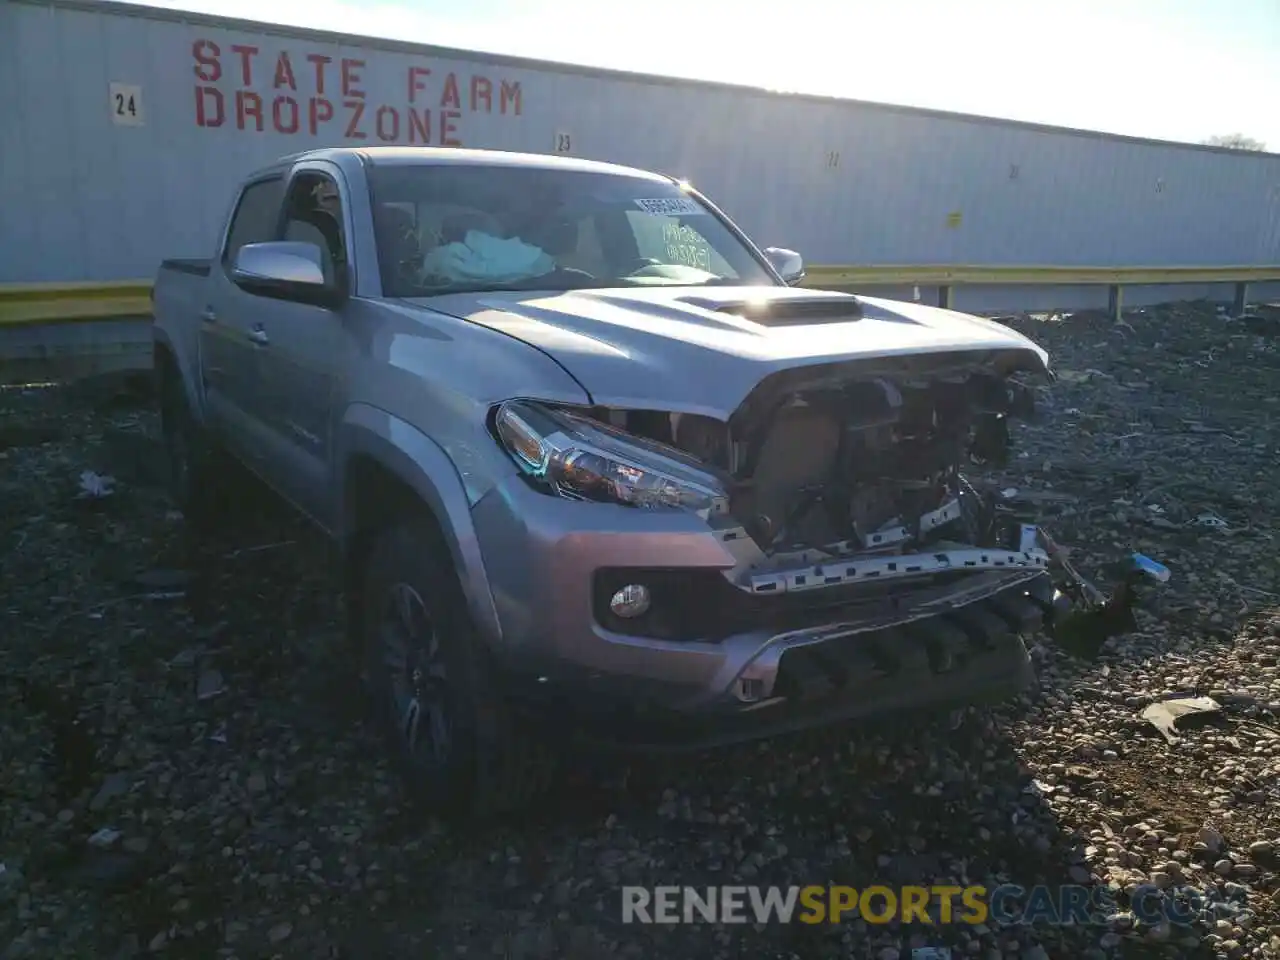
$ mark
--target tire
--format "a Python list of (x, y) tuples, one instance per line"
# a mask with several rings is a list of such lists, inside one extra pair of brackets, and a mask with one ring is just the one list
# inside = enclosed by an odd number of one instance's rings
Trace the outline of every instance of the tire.
[(168, 471), (168, 491), (174, 506), (191, 520), (209, 504), (209, 498), (201, 493), (209, 489), (209, 484), (203, 481), (207, 474), (205, 469), (207, 443), (204, 432), (192, 414), (181, 379), (176, 372), (167, 368), (163, 370), (160, 394), (160, 414)]
[(361, 633), (365, 676), (375, 719), (387, 743), (391, 758), (411, 798), (429, 812), (448, 820), (476, 820), (523, 805), (546, 788), (552, 774), (551, 752), (523, 732), (496, 689), (447, 548), (429, 522), (413, 519), (392, 526), (375, 539), (366, 568), (362, 592)]

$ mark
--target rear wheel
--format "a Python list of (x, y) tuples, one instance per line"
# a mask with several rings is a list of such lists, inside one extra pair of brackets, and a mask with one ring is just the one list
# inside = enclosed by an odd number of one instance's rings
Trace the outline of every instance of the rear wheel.
[(433, 813), (451, 819), (483, 817), (521, 804), (546, 787), (551, 773), (551, 754), (523, 733), (494, 685), (486, 657), (469, 614), (448, 550), (428, 523), (411, 520), (388, 529), (376, 540), (367, 566), (362, 597), (362, 629), (365, 670), (376, 719), (400, 775), (413, 798)]
[(160, 402), (161, 423), (168, 469), (168, 491), (174, 506), (182, 512), (190, 530), (198, 536), (234, 527), (233, 521), (242, 513), (248, 497), (258, 490), (249, 472), (220, 446), (193, 414), (180, 375), (168, 364), (161, 373)]
[(189, 519), (195, 519), (213, 507), (206, 470), (209, 458), (208, 443), (204, 431), (193, 415), (180, 376), (170, 368), (162, 371), (160, 398), (161, 421), (168, 468), (168, 486), (170, 497), (176, 507)]

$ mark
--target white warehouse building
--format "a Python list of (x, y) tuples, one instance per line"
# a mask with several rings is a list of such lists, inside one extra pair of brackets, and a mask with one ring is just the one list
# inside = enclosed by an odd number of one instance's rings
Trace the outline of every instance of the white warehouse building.
[(239, 21), (119, 3), (78, 0), (15, 0), (0, 5), (0, 159), (0, 285), (149, 280), (163, 257), (207, 256), (237, 181), (255, 167), (310, 147), (385, 143), (446, 145), (569, 154), (659, 170), (693, 181), (761, 243), (797, 248), (810, 263), (828, 265), (1262, 266), (1280, 264), (1280, 155), (1231, 151), (907, 108), (617, 72)]

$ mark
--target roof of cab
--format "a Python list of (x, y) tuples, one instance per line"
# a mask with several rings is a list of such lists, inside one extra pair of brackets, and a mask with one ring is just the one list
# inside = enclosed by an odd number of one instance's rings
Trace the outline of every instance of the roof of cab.
[(377, 146), (321, 148), (280, 157), (271, 166), (276, 167), (294, 164), (308, 159), (329, 160), (340, 163), (345, 159), (356, 158), (369, 165), (438, 165), (504, 167), (604, 174), (634, 177), (671, 182), (674, 178), (651, 171), (599, 161), (578, 158), (492, 150), (440, 147)]

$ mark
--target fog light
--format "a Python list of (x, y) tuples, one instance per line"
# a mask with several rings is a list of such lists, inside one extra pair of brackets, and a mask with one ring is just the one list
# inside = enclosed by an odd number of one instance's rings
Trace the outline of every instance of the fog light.
[(616, 616), (629, 619), (643, 615), (650, 608), (651, 598), (649, 589), (641, 584), (630, 584), (623, 587), (614, 594), (610, 601), (610, 609)]

